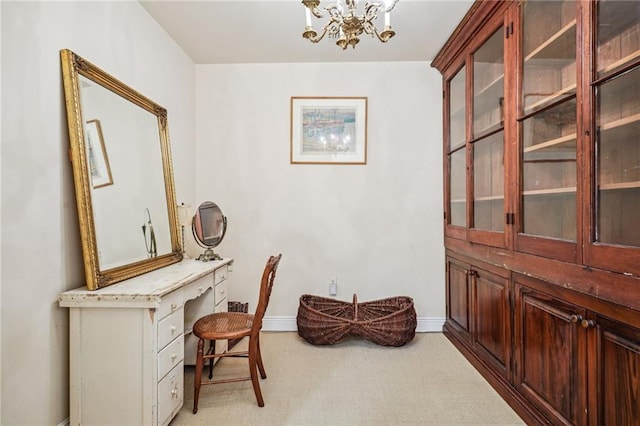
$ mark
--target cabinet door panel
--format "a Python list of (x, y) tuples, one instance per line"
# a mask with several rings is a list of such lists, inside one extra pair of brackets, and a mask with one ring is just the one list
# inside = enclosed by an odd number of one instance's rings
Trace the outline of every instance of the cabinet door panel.
[(475, 345), (487, 361), (491, 363), (508, 376), (510, 359), (511, 335), (511, 326), (509, 306), (509, 300), (508, 279), (502, 277), (483, 270), (474, 270), (475, 310)]
[(640, 330), (627, 327), (603, 318), (596, 319), (598, 333), (597, 364), (598, 368), (597, 377), (597, 392), (600, 396), (599, 407), (599, 419), (598, 424), (609, 425), (640, 425)]
[(451, 259), (447, 259), (447, 290), (448, 322), (456, 329), (464, 333), (463, 337), (467, 338), (470, 331), (469, 293), (468, 270), (468, 265)]
[(619, 272), (640, 275), (640, 220), (637, 212), (640, 207), (640, 89), (640, 21), (639, 17), (640, 2), (608, 1), (597, 1), (594, 8), (595, 42), (595, 61), (596, 73), (591, 85), (593, 92), (593, 128), (591, 179), (589, 189), (590, 222), (591, 228), (585, 235), (590, 243), (585, 248), (585, 260), (589, 265)]
[(579, 345), (584, 345), (584, 330), (571, 320), (586, 315), (583, 310), (516, 284), (516, 354), (518, 366), (515, 379), (515, 383), (521, 393), (534, 405), (558, 424), (573, 424), (577, 422), (580, 403), (583, 399), (582, 395), (578, 395), (579, 389), (584, 389), (583, 384), (579, 383), (579, 372), (584, 372), (584, 365), (580, 365), (579, 356)]

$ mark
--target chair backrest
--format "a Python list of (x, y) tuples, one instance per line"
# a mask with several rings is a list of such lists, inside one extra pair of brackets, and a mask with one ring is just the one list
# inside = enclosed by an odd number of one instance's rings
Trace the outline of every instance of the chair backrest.
[(252, 334), (259, 332), (262, 327), (262, 321), (268, 305), (272, 290), (278, 265), (282, 255), (281, 253), (277, 256), (270, 256), (266, 264), (261, 281), (259, 299), (257, 307), (254, 316), (252, 330)]

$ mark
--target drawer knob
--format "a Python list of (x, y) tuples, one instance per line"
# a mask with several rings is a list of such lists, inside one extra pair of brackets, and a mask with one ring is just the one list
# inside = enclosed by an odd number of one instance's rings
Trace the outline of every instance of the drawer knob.
[(171, 358), (174, 362), (177, 357), (177, 355), (178, 354), (174, 353), (171, 355)]
[(573, 323), (578, 323), (582, 321), (583, 319), (584, 318), (580, 315), (574, 314), (570, 316), (570, 321)]
[(171, 390), (171, 394), (173, 398), (174, 397), (177, 396), (178, 392), (177, 385)]
[(178, 308), (178, 304), (176, 303), (172, 303), (171, 306), (172, 311), (174, 311)]
[(170, 328), (172, 329), (170, 329), (172, 334), (174, 334), (177, 328), (175, 325)]
[(581, 322), (582, 327), (586, 329), (595, 327), (595, 322), (592, 320), (583, 319)]

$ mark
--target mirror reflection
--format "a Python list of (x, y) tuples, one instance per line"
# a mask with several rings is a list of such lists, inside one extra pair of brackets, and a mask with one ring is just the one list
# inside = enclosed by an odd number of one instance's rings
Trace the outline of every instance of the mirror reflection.
[(69, 50), (61, 50), (61, 57), (72, 162), (87, 284), (91, 291), (180, 261), (182, 257), (177, 228), (177, 216), (168, 133), (167, 113), (165, 109)]
[(206, 249), (197, 259), (202, 261), (219, 260), (223, 260), (220, 256), (214, 253), (213, 248), (217, 247), (222, 241), (226, 233), (227, 225), (227, 218), (223, 215), (222, 211), (218, 205), (210, 201), (204, 201), (197, 209), (192, 222), (192, 229), (195, 240), (200, 246)]
[[(165, 195), (163, 168), (157, 119), (155, 115), (83, 76), (80, 76), (80, 93), (85, 130), (85, 140), (89, 161), (89, 176), (92, 182), (91, 194), (98, 252), (98, 262), (101, 270), (109, 269), (171, 252), (169, 221)], [(106, 186), (101, 183), (104, 179), (100, 171), (108, 168), (103, 165), (107, 162), (111, 183)], [(99, 133), (90, 131), (98, 123)]]

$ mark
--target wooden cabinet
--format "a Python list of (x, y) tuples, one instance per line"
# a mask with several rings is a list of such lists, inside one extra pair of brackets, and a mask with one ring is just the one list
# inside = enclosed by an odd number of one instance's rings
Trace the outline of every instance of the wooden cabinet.
[(613, 313), (617, 320), (581, 307), (551, 293), (557, 293), (549, 284), (527, 277), (516, 275), (515, 280), (515, 364), (514, 385), (526, 399), (555, 424), (640, 425), (640, 405), (638, 399), (640, 388), (640, 330), (637, 326), (638, 314), (614, 307)]
[(638, 353), (640, 321), (640, 92), (640, 1), (513, 0), (481, 1), (477, 1), (431, 64), (443, 74), (444, 228), (447, 263), (447, 315), (444, 332), (528, 423), (575, 424), (640, 424), (640, 381)]
[(480, 262), (469, 263), (452, 257), (447, 257), (447, 322), (445, 326), (448, 333), (454, 333), (457, 338), (476, 351), (485, 362), (491, 365), (505, 377), (510, 377), (511, 345), (510, 306), (508, 272)]
[(87, 424), (108, 424), (167, 425), (183, 405), (184, 376), (183, 369), (193, 342), (189, 343), (192, 324), (201, 316), (226, 307), (226, 284), (231, 259), (206, 263), (188, 260), (94, 291), (88, 291), (85, 287), (63, 293), (59, 297), (60, 306), (70, 308), (70, 423), (74, 425)]
[(523, 282), (527, 278), (515, 278), (515, 364), (514, 385), (525, 398), (555, 424), (586, 424), (583, 407), (587, 407), (586, 400), (585, 352), (586, 347), (585, 334), (580, 322), (586, 317), (586, 310), (527, 287)]
[(640, 405), (638, 399), (640, 392), (640, 330), (599, 315), (594, 315), (584, 320), (583, 326), (590, 328), (591, 352), (590, 363), (592, 367), (589, 376), (591, 383), (589, 389), (592, 393), (594, 401), (590, 405), (597, 408), (591, 410), (596, 418), (593, 423), (605, 425), (627, 425), (640, 424)]

